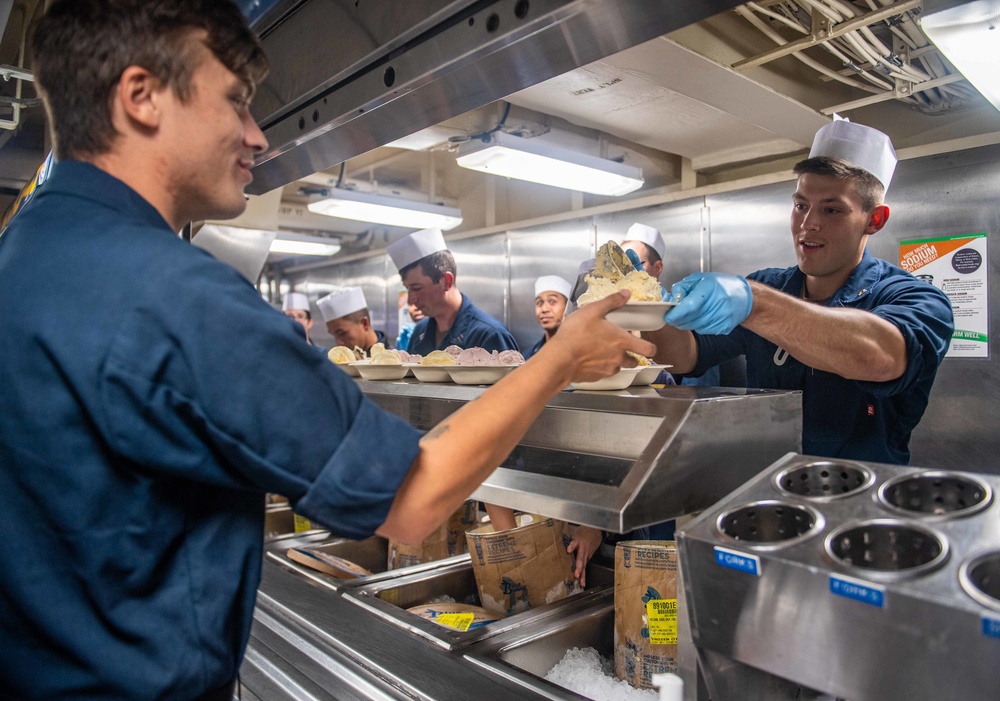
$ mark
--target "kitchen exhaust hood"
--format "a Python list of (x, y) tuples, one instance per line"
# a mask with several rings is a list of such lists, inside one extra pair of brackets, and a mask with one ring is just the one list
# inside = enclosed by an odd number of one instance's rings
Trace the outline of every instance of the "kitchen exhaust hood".
[(272, 7), (255, 25), (272, 64), (270, 75), (259, 87), (252, 110), (270, 144), (254, 166), (254, 182), (247, 191), (257, 194), (266, 192), (523, 89), (740, 4), (737, 0), (411, 0), (404, 3), (355, 2), (351, 0), (290, 0)]

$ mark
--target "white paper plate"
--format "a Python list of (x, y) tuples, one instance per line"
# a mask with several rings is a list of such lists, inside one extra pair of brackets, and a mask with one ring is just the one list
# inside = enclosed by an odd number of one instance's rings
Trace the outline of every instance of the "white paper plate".
[(623, 389), (629, 386), (638, 374), (641, 368), (635, 367), (631, 368), (622, 368), (617, 374), (591, 382), (575, 382), (570, 386), (578, 390), (598, 391), (619, 390)]
[(672, 307), (676, 306), (677, 302), (650, 302), (638, 301), (626, 303), (623, 307), (607, 313), (606, 318), (613, 323), (627, 330), (642, 331), (653, 331), (664, 327), (664, 316)]
[(430, 383), (437, 382), (451, 382), (451, 377), (448, 372), (448, 366), (435, 366), (415, 364), (405, 364), (418, 381)]
[(501, 379), (519, 365), (505, 365), (503, 366), (445, 366), (454, 383), (466, 385), (489, 385), (493, 384)]
[(361, 377), (356, 366), (359, 364), (366, 364), (370, 362), (367, 358), (364, 360), (356, 361), (349, 363), (333, 363), (339, 368), (352, 377)]
[(637, 373), (630, 386), (643, 386), (652, 384), (658, 376), (661, 370), (673, 367), (672, 365), (655, 365), (639, 367)]
[(368, 360), (351, 363), (350, 365), (358, 370), (362, 378), (368, 380), (400, 380), (407, 374), (407, 368), (400, 364), (394, 365), (371, 364)]

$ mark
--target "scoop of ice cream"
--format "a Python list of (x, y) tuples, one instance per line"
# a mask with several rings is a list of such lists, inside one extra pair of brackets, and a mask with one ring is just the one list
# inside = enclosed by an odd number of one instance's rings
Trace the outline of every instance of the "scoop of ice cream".
[(473, 347), (462, 351), (457, 358), (457, 364), (465, 366), (480, 366), (499, 365), (499, 357), (496, 351), (491, 352), (479, 347)]
[(443, 352), (447, 353), (453, 356), (453, 357), (457, 357), (463, 350), (462, 348), (456, 345), (451, 345), (446, 347)]
[(500, 352), (498, 356), (499, 364), (504, 365), (520, 365), (526, 361), (520, 352), (513, 350), (506, 350)]
[[(383, 344), (377, 344), (372, 347), (371, 360), (371, 365), (400, 365), (403, 361), (398, 351), (391, 349), (385, 349)], [(382, 346), (382, 350), (376, 351), (376, 346)]]
[(419, 361), (421, 365), (430, 366), (448, 366), (457, 364), (454, 356), (444, 351), (435, 350), (430, 353)]
[(419, 363), (421, 360), (421, 356), (418, 354), (411, 354), (406, 352), (402, 350), (397, 350), (404, 364), (407, 363)]
[(338, 364), (344, 364), (356, 361), (355, 355), (353, 351), (343, 346), (336, 346), (328, 351), (328, 359), (332, 362)]
[(617, 282), (596, 274), (589, 274), (584, 277), (588, 286), (587, 290), (577, 301), (579, 307), (604, 298), (620, 290), (626, 289), (631, 292), (630, 301), (661, 301), (662, 297), (661, 288), (657, 280), (644, 271), (634, 270)]

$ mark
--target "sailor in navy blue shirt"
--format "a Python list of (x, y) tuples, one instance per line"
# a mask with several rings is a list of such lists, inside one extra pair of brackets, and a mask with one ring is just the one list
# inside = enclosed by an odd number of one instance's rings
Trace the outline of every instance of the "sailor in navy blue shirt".
[(681, 301), (665, 317), (668, 326), (648, 336), (657, 344), (660, 357), (672, 359), (678, 371), (695, 375), (725, 360), (746, 355), (747, 387), (803, 391), (803, 451), (807, 454), (901, 464), (909, 463), (909, 437), (925, 411), (936, 372), (946, 353), (954, 325), (949, 299), (941, 290), (866, 252), (866, 240), (886, 226), (890, 210), (882, 201), (897, 160), (887, 136), (866, 126), (837, 120), (819, 131), (808, 159), (794, 166), (798, 179), (793, 201), (791, 228), (799, 265), (791, 268), (760, 270), (747, 279), (716, 273), (691, 274), (672, 288)]
[(542, 338), (524, 354), (526, 360), (538, 352), (548, 339), (557, 332), (567, 313), (572, 286), (567, 280), (555, 275), (547, 275), (535, 279), (535, 315), (543, 331)]
[(397, 268), (408, 293), (408, 303), (416, 305), (425, 316), (414, 328), (407, 346), (408, 353), (425, 356), (435, 350), (443, 350), (452, 344), (463, 348), (481, 347), (488, 351), (518, 350), (516, 341), (505, 326), (498, 320), (476, 307), (468, 297), (459, 291), (456, 285), (457, 269), (453, 255), (447, 248), (440, 229), (426, 229), (414, 233), (390, 245), (387, 251)]
[[(0, 699), (229, 699), (249, 633), (261, 565), (265, 492), (285, 494), (298, 512), (342, 535), (360, 539), (374, 533), (416, 543), (432, 532), (509, 453), (531, 420), (568, 381), (606, 376), (627, 350), (652, 353), (652, 345), (633, 339), (600, 317), (626, 300), (621, 295), (563, 332), (556, 347), (453, 414), (425, 436), (361, 395), (355, 382), (306, 341), (302, 325), (269, 306), (238, 272), (175, 234), (192, 220), (229, 219), (242, 212), (253, 158), (267, 143), (247, 108), (254, 86), (266, 70), (266, 59), (238, 9), (228, 0), (192, 0), (151, 5), (148, 0), (53, 0), (34, 30), (32, 63), (54, 136), (57, 161), (50, 178), (0, 237), (0, 515)], [(94, 84), (108, 74), (117, 81)]]

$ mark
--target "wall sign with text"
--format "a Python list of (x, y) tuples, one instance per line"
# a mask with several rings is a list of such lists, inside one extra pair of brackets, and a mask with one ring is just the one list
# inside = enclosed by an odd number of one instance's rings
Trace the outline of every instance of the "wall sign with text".
[(953, 307), (955, 328), (947, 357), (989, 357), (988, 332), (988, 289), (987, 232), (943, 237), (906, 240), (900, 242), (900, 266), (918, 278), (936, 286), (947, 294)]

